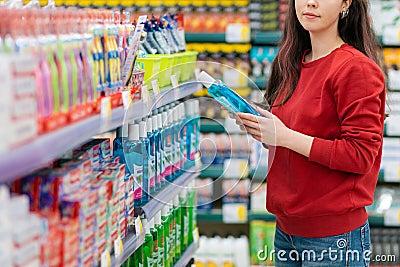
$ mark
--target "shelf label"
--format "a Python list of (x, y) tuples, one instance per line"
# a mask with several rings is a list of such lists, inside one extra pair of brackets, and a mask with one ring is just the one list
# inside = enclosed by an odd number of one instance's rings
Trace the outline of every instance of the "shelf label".
[(140, 217), (138, 216), (135, 220), (135, 225), (136, 235), (140, 235), (143, 231), (143, 227)]
[(111, 265), (110, 253), (109, 252), (107, 248), (101, 255), (101, 262), (100, 266), (103, 267), (110, 267)]
[(122, 100), (124, 108), (124, 110), (127, 110), (129, 107), (132, 101), (131, 95), (130, 91), (122, 91)]
[(146, 85), (143, 85), (142, 88), (142, 99), (143, 103), (149, 103), (150, 101), (150, 96)]
[(160, 94), (160, 90), (158, 82), (158, 80), (154, 80), (151, 82), (152, 86), (153, 92), (155, 95), (159, 95)]
[(123, 245), (122, 241), (120, 237), (118, 237), (114, 242), (114, 250), (115, 256), (116, 258), (123, 254)]
[(246, 203), (224, 203), (222, 207), (223, 222), (226, 223), (246, 223), (248, 215), (247, 214), (247, 208), (248, 204)]
[(197, 227), (193, 230), (193, 238), (194, 242), (198, 244), (199, 242), (199, 231)]
[(171, 80), (172, 86), (173, 88), (177, 88), (179, 85), (178, 78), (177, 80), (177, 76), (175, 73), (173, 76), (172, 74), (170, 78)]
[(229, 43), (246, 43), (250, 42), (250, 29), (249, 24), (242, 24), (237, 23), (233, 24), (227, 24), (226, 29), (226, 42)]
[(101, 97), (100, 111), (100, 115), (102, 119), (108, 119), (111, 115), (111, 101), (110, 97), (103, 97), (102, 99)]
[(198, 81), (198, 78), (200, 73), (200, 69), (199, 68), (195, 68), (194, 73), (196, 81)]
[(384, 225), (387, 226), (399, 226), (400, 224), (400, 208), (391, 208), (386, 211), (384, 215)]

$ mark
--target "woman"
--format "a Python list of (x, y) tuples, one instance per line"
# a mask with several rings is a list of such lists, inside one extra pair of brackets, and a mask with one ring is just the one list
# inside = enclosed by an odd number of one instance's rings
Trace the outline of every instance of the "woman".
[(271, 108), (271, 112), (258, 108), (263, 117), (239, 113), (240, 122), (254, 138), (270, 148), (271, 155), (267, 180), (267, 209), (276, 215), (277, 227), (275, 237), (275, 261), (277, 266), (369, 266), (370, 242), (368, 219), (365, 207), (372, 203), (381, 160), (385, 97), (384, 75), (379, 67), (376, 39), (368, 17), (368, 0), (289, 0), (289, 7), (279, 53), (274, 61), (265, 98)]

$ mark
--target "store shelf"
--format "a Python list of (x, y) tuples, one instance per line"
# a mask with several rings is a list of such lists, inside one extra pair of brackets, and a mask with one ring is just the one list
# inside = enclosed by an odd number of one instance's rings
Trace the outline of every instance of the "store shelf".
[(93, 116), (89, 118), (65, 127), (61, 129), (38, 137), (34, 140), (22, 146), (7, 152), (0, 155), (0, 183), (8, 182), (13, 180), (46, 166), (52, 161), (64, 153), (83, 143), (95, 135), (104, 132), (106, 132), (121, 126), (124, 121), (130, 121), (141, 118), (147, 115), (151, 110), (180, 99), (192, 94), (202, 89), (202, 85), (197, 82), (188, 82), (181, 85), (177, 88), (164, 90), (158, 95), (153, 95), (147, 103), (140, 101), (132, 103), (126, 112), (122, 106), (113, 110), (108, 118), (101, 118), (100, 115)]
[(377, 227), (382, 227), (386, 226), (384, 224), (384, 217), (381, 215), (370, 215), (369, 214), (368, 219), (370, 226)]
[(215, 120), (206, 119), (202, 119), (201, 121), (200, 128), (200, 132), (205, 133), (226, 133), (226, 130), (223, 122), (219, 120), (215, 119)]
[(205, 169), (202, 170), (199, 176), (199, 177), (208, 178), (218, 178), (222, 176), (224, 171), (222, 165), (211, 165)]
[(278, 31), (268, 31), (264, 32), (257, 32), (253, 33), (252, 40), (252, 44), (259, 45), (273, 45), (279, 43), (280, 40), (282, 35), (282, 32)]
[(185, 38), (187, 43), (225, 43), (226, 39), (225, 37), (225, 33), (185, 33)]
[(191, 244), (181, 256), (179, 260), (174, 264), (174, 267), (185, 267), (191, 260), (194, 256), (196, 251), (198, 248), (198, 243), (195, 242)]
[(200, 210), (197, 211), (197, 221), (200, 222), (209, 222), (222, 223), (223, 219), (222, 214), (222, 210), (220, 209), (214, 209), (210, 211)]
[(123, 242), (123, 253), (120, 257), (115, 257), (113, 254), (111, 257), (111, 267), (118, 267), (128, 259), (144, 242), (144, 232), (141, 233), (141, 234), (137, 236), (132, 234), (133, 235), (128, 235), (128, 236)]
[(179, 192), (199, 175), (199, 170), (195, 167), (186, 171), (177, 179), (171, 183), (170, 183), (163, 189), (159, 192), (145, 205), (141, 209), (145, 214), (148, 221), (155, 216), (162, 208), (167, 203), (174, 199), (174, 198)]
[(248, 217), (248, 221), (263, 220), (261, 221), (275, 222), (276, 220), (276, 219), (275, 215), (265, 212), (249, 212)]

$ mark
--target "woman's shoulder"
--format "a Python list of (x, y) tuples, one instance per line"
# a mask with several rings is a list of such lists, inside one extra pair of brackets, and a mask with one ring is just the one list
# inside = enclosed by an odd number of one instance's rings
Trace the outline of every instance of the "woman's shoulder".
[(379, 68), (379, 67), (373, 60), (368, 57), (363, 53), (354, 47), (348, 44), (344, 44), (338, 50), (336, 54), (336, 60), (337, 60), (339, 64), (348, 66), (360, 66), (360, 64), (364, 65), (365, 66), (369, 66), (380, 69)]

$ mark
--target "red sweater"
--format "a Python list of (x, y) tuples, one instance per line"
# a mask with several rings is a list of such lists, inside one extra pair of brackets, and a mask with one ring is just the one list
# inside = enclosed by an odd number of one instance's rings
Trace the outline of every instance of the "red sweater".
[(269, 163), (270, 167), (267, 180), (267, 209), (276, 215), (279, 228), (288, 234), (306, 237), (321, 237), (342, 234), (360, 227), (368, 218), (365, 207), (372, 203), (380, 166), (382, 152), (383, 128), (385, 100), (384, 77), (378, 66), (359, 51), (349, 45), (345, 44), (328, 55), (312, 62), (302, 62), (301, 75), (297, 86), (292, 96), (284, 105), (272, 108), (272, 112), (288, 127), (301, 133), (314, 137), (309, 158), (282, 147), (273, 147), (270, 151)]

